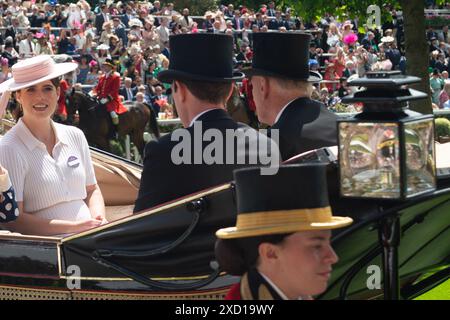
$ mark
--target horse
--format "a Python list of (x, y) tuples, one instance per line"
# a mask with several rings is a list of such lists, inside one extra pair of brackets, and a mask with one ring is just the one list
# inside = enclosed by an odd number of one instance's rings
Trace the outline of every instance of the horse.
[[(77, 110), (79, 114), (79, 122), (78, 126), (84, 133), (89, 144), (109, 152), (111, 151), (109, 141), (111, 134), (115, 130), (109, 113), (103, 105), (96, 99), (82, 92), (73, 90), (68, 96), (66, 105), (67, 113), (67, 124), (74, 124), (74, 117)], [(145, 142), (143, 136), (145, 130), (148, 122), (150, 132), (154, 137), (159, 138), (160, 136), (155, 113), (151, 107), (143, 103), (133, 103), (135, 104), (127, 107), (128, 111), (119, 115), (119, 123), (116, 128), (118, 136), (123, 137), (129, 135), (131, 140), (137, 148), (142, 156), (144, 151)]]
[(228, 113), (234, 121), (244, 123), (254, 128), (255, 129), (259, 129), (260, 124), (256, 115), (249, 107), (248, 102), (247, 104), (246, 98), (242, 97), (237, 86), (233, 86), (233, 92), (230, 98), (226, 104), (226, 109)]

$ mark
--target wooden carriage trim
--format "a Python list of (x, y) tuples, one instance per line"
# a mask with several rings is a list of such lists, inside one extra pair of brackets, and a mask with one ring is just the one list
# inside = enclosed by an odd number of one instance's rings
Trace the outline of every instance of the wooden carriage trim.
[[(86, 280), (87, 281), (136, 281), (130, 278), (114, 278), (92, 277), (74, 277), (70, 276), (60, 275), (60, 279)], [(164, 278), (160, 277), (152, 277), (148, 278), (148, 279), (156, 281), (188, 281), (199, 280), (204, 279), (209, 277), (209, 275), (202, 275), (202, 276), (180, 277), (168, 277)], [(223, 272), (218, 276), (223, 276), (227, 273)]]
[(118, 225), (131, 221), (139, 219), (143, 217), (158, 213), (167, 209), (175, 207), (189, 202), (205, 196), (225, 190), (229, 189), (232, 185), (230, 183), (211, 188), (197, 193), (192, 194), (179, 200), (175, 200), (158, 206), (134, 215), (120, 219), (102, 226), (69, 236), (61, 239), (61, 243), (63, 244), (66, 242), (102, 231), (107, 230)]
[(144, 299), (148, 300), (189, 299), (215, 299), (213, 300), (223, 299), (229, 289), (228, 286), (220, 289), (199, 291), (195, 292), (187, 292), (171, 293), (165, 292), (129, 293), (122, 291), (111, 292), (105, 291), (83, 290), (56, 289), (32, 288), (10, 285), (0, 285), (0, 299), (20, 300), (31, 299), (36, 299), (71, 300), (109, 300), (118, 299), (123, 300), (127, 299), (131, 300)]

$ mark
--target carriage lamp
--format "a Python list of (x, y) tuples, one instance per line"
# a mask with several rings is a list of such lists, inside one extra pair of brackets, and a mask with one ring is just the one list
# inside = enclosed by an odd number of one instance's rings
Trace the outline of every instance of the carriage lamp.
[(381, 71), (377, 72), (368, 72), (365, 77), (349, 82), (349, 86), (356, 86), (365, 88), (343, 99), (343, 103), (359, 102), (363, 103), (363, 111), (351, 117), (338, 119), (338, 132), (340, 179), (340, 192), (343, 197), (378, 199), (405, 200), (432, 191), (436, 189), (435, 166), (434, 121), (433, 115), (426, 115), (408, 110), (408, 101), (427, 98), (425, 93), (415, 90), (406, 88), (405, 85), (419, 82), (421, 78), (401, 75), (399, 71)]

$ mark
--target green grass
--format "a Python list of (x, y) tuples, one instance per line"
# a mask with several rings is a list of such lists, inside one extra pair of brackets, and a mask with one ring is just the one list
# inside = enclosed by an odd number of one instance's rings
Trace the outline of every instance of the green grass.
[(416, 298), (416, 300), (450, 300), (450, 280), (449, 280), (431, 290), (424, 294)]

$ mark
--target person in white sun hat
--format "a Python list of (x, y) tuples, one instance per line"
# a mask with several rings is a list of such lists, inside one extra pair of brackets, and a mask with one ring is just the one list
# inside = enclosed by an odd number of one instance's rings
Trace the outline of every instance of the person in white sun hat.
[(15, 189), (19, 212), (18, 218), (7, 226), (10, 230), (24, 234), (43, 235), (57, 235), (80, 232), (100, 225), (105, 222), (105, 210), (103, 198), (96, 180), (87, 142), (83, 132), (77, 128), (52, 122), (52, 116), (56, 109), (60, 92), (59, 77), (76, 69), (77, 63), (64, 63), (56, 64), (50, 56), (42, 55), (21, 61), (12, 67), (12, 78), (0, 85), (0, 114), (3, 115), (11, 94), (15, 93), (14, 98), (19, 105), (21, 112), (17, 123), (0, 141), (0, 162), (8, 170), (12, 185)]

